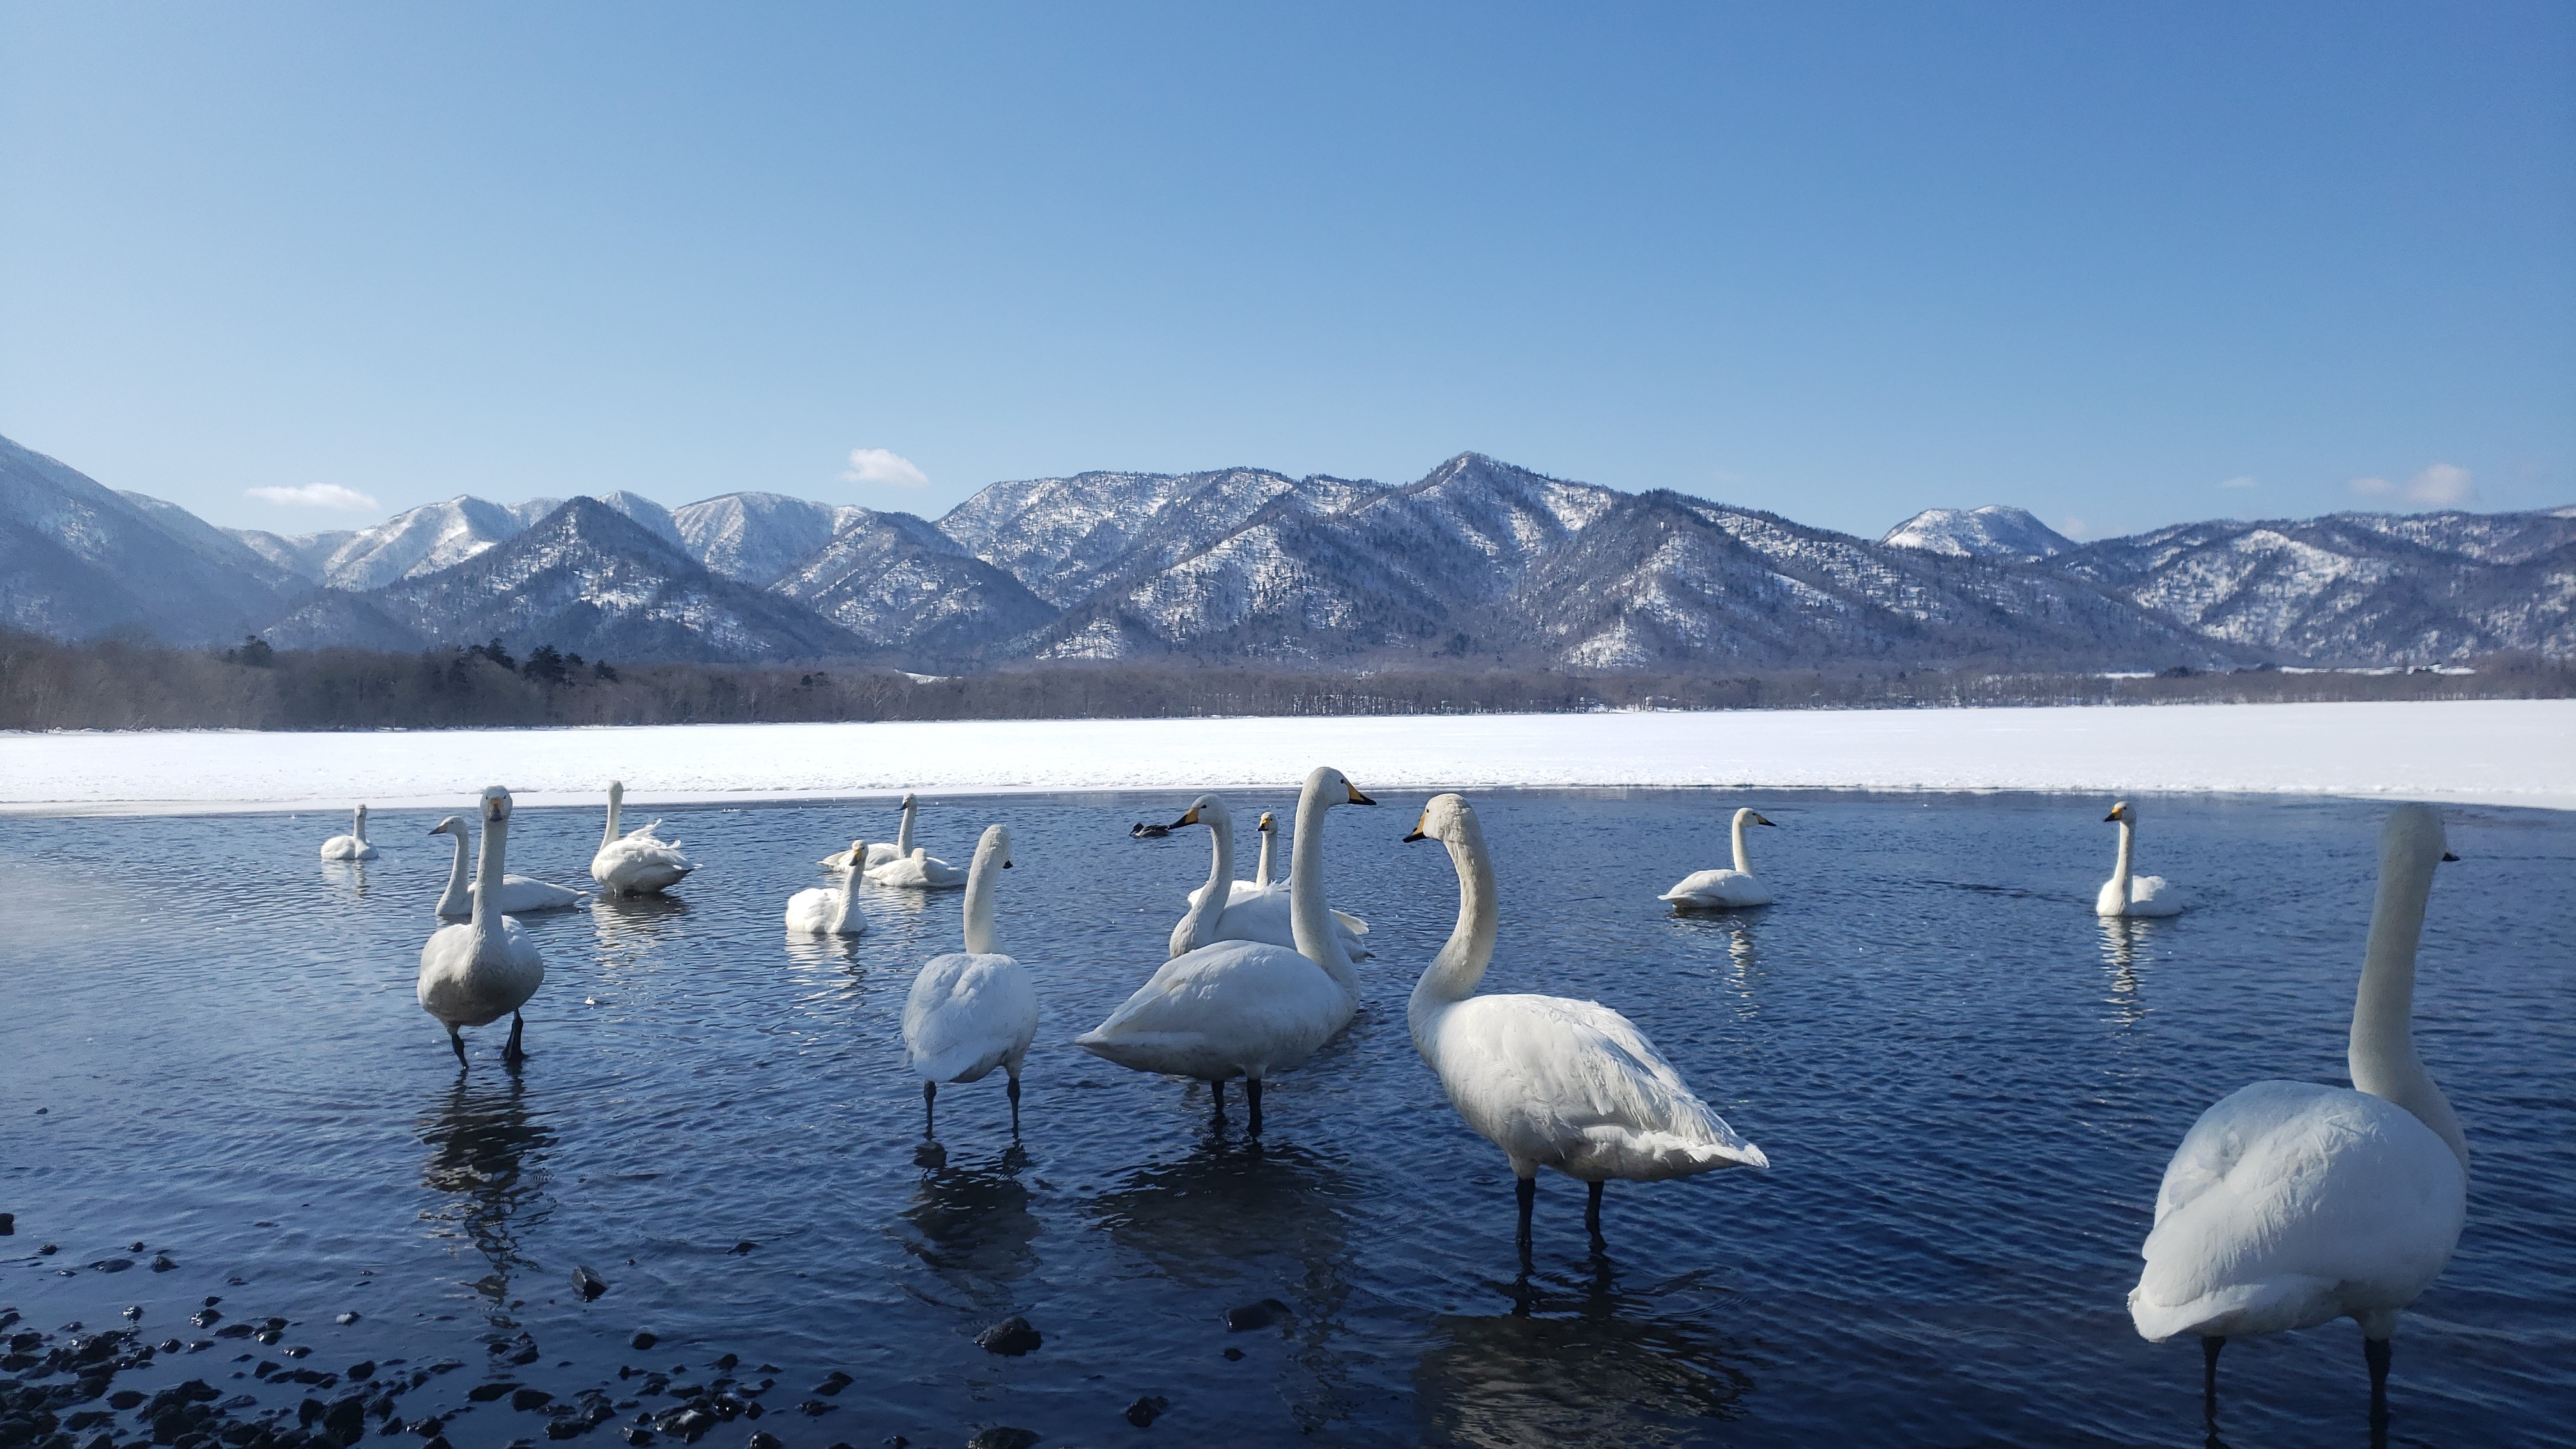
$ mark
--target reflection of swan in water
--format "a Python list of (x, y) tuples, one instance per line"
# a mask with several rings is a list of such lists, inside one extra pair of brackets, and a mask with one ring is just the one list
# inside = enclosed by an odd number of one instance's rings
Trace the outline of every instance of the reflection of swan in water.
[(364, 898), (368, 890), (366, 861), (324, 861), (320, 865), (325, 879), (336, 884), (346, 884), (354, 897)]
[(680, 939), (691, 907), (683, 898), (656, 894), (623, 896), (605, 893), (594, 899), (590, 914), (597, 936), (598, 966), (606, 971), (639, 965), (657, 948)]
[(464, 1235), (481, 1255), (488, 1271), (470, 1286), (490, 1303), (486, 1313), (505, 1324), (513, 1277), (535, 1265), (520, 1250), (521, 1238), (550, 1214), (553, 1202), (541, 1163), (554, 1138), (527, 1106), (524, 1079), (514, 1076), (470, 1080), (462, 1075), (418, 1125), (421, 1139), (431, 1150), (422, 1170), (423, 1185), (447, 1197), (425, 1216), (437, 1225), (434, 1236)]
[(1044, 1229), (1030, 1206), (1030, 1193), (1018, 1176), (1029, 1163), (1027, 1152), (1016, 1142), (987, 1162), (977, 1165), (948, 1164), (941, 1153), (928, 1159), (937, 1165), (924, 1173), (902, 1218), (911, 1231), (889, 1229), (915, 1258), (958, 1288), (971, 1293), (1016, 1281), (1037, 1264), (1032, 1242)]
[(1418, 1360), (1412, 1377), (1418, 1417), (1426, 1442), (1618, 1446), (1694, 1442), (1710, 1437), (1710, 1421), (1737, 1418), (1752, 1381), (1730, 1361), (1740, 1350), (1697, 1327), (1704, 1316), (1658, 1292), (1622, 1293), (1611, 1278), (1608, 1259), (1595, 1256), (1593, 1279), (1578, 1292), (1548, 1291), (1525, 1278), (1510, 1287), (1511, 1311), (1491, 1316), (1444, 1314), (1433, 1320), (1434, 1345)]

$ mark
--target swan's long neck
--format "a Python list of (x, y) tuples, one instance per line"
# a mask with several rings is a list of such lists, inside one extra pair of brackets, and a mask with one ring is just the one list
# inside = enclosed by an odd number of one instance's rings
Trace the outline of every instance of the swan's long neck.
[(2468, 1153), (2460, 1120), (2423, 1065), (2412, 1042), (2411, 1019), (2417, 953), (2434, 867), (2432, 859), (2400, 859), (2383, 863), (2349, 1039), (2348, 1066), (2356, 1089), (2406, 1108), (2449, 1144), (2466, 1168)]
[[(1322, 826), (1327, 806), (1312, 784), (1301, 793), (1295, 820), (1295, 832), (1291, 853), (1290, 888), (1292, 933), (1298, 952), (1325, 969), (1356, 1003), (1361, 985), (1344, 954), (1334, 920), (1326, 904), (1323, 891)], [(1230, 891), (1230, 880), (1220, 878), (1210, 892)]]
[(620, 791), (612, 790), (609, 795), (605, 828), (600, 848), (604, 851), (619, 838), (620, 810)]
[(362, 806), (353, 811), (351, 832), (354, 839), (362, 843), (366, 843), (366, 808)]
[(842, 886), (838, 902), (829, 928), (836, 934), (844, 933), (855, 911), (856, 889), (865, 866), (866, 849), (864, 845), (854, 845), (851, 850), (849, 864), (842, 870)]
[(467, 905), (467, 846), (464, 832), (460, 829), (452, 835), (453, 854), (450, 878), (436, 908), (436, 915), (453, 916)]
[(1196, 949), (1214, 942), (1214, 932), (1230, 901), (1233, 864), (1233, 845), (1229, 816), (1203, 813), (1212, 841), (1212, 862), (1208, 881), (1185, 917), (1189, 949)]
[(965, 950), (972, 954), (1000, 954), (995, 922), (993, 896), (1002, 856), (1001, 851), (980, 844), (971, 865), (963, 910), (963, 937)]
[(486, 820), (479, 850), (476, 879), (478, 886), (489, 885), (491, 890), (476, 889), (473, 894), (470, 924), (478, 942), (498, 929), (500, 914), (491, 903), (498, 897), (503, 879), (507, 822), (505, 818)]
[(902, 808), (898, 832), (894, 847), (897, 858), (904, 858), (911, 855), (917, 804), (907, 799)]
[(1259, 832), (1260, 842), (1255, 883), (1257, 887), (1267, 888), (1273, 881), (1273, 855), (1276, 830), (1264, 830)]
[(1747, 837), (1747, 813), (1740, 809), (1732, 820), (1732, 847), (1733, 867), (1737, 872), (1749, 875), (1751, 871)]
[(2121, 901), (2128, 901), (2131, 883), (2134, 837), (2134, 824), (2126, 818), (2119, 822), (2119, 831), (2117, 857), (2111, 883), (2116, 889), (2114, 893)]
[(1496, 940), (1497, 905), (1494, 875), (1478, 823), (1469, 816), (1446, 842), (1459, 879), (1460, 902), (1457, 922), (1450, 936), (1416, 984), (1409, 1001), (1408, 1021), (1418, 1051), (1430, 1062), (1435, 1054), (1426, 1028), (1439, 1011), (1473, 994), (1488, 966)]

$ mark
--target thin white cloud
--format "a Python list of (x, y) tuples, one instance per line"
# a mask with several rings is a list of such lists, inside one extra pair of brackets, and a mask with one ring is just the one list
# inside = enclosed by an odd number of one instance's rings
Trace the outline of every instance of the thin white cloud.
[(2087, 523), (2080, 518), (2069, 516), (2062, 519), (2058, 532), (2069, 538), (2080, 538), (2089, 531)]
[(860, 448), (850, 451), (848, 468), (843, 475), (844, 482), (875, 484), (914, 488), (926, 486), (930, 480), (913, 462), (890, 450), (879, 448)]
[(2387, 478), (2375, 476), (2352, 479), (2348, 486), (2355, 494), (2376, 498), (2399, 497), (2408, 502), (2438, 506), (2454, 506), (2476, 501), (2478, 496), (2470, 470), (2449, 463), (2435, 463), (2425, 468), (2401, 485)]
[(2224, 489), (2250, 489), (2257, 486), (2257, 479), (2249, 475), (2239, 475), (2221, 481), (2218, 486)]
[(376, 511), (380, 506), (376, 499), (366, 493), (337, 484), (314, 483), (298, 487), (272, 486), (253, 487), (246, 490), (248, 496), (277, 505), (317, 507), (357, 511)]

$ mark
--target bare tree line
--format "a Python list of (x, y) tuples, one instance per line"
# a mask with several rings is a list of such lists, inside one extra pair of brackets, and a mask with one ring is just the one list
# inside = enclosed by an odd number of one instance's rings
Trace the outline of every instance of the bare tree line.
[(116, 639), (70, 643), (0, 629), (0, 728), (24, 730), (198, 728), (304, 730), (828, 721), (1522, 713), (1644, 708), (1749, 709), (2539, 698), (2576, 696), (2576, 661), (2495, 655), (2471, 673), (2297, 673), (2268, 670), (2113, 678), (2081, 673), (1956, 669), (1687, 675), (1413, 668), (1347, 674), (1219, 665), (1079, 663), (1021, 666), (978, 675), (924, 678), (874, 666), (617, 665), (562, 655), (540, 645), (522, 662), (492, 644), (408, 654), (339, 649), (276, 652), (256, 641), (215, 653)]

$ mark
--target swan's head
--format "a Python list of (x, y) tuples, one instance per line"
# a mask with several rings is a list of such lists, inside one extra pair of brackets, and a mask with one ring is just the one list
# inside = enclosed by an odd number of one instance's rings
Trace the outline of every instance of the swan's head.
[(2380, 843), (2381, 870), (2385, 873), (2395, 873), (2410, 867), (2428, 872), (2433, 863), (2459, 859), (2447, 849), (2446, 833), (2439, 816), (2430, 806), (2409, 803), (2394, 810), (2383, 827)]
[(622, 782), (612, 781), (608, 788), (608, 798), (613, 803), (622, 802), (623, 790)]
[(2115, 802), (2109, 814), (2104, 817), (2104, 823), (2116, 822), (2134, 825), (2136, 817), (2133, 807), (2126, 801)]
[(847, 870), (855, 872), (864, 869), (867, 856), (867, 843), (862, 840), (853, 840), (849, 848)]
[(1775, 826), (1777, 822), (1773, 822), (1747, 806), (1736, 811), (1735, 821), (1739, 824), (1750, 824), (1764, 826)]
[(1184, 815), (1174, 822), (1169, 829), (1178, 829), (1193, 825), (1205, 825), (1215, 832), (1230, 833), (1230, 812), (1221, 799), (1213, 795), (1203, 795), (1196, 800)]
[(1320, 766), (1311, 772), (1303, 786), (1302, 798), (1315, 800), (1327, 807), (1345, 804), (1373, 805), (1377, 803), (1354, 787), (1339, 770), (1329, 766)]
[(904, 808), (912, 808), (916, 806), (916, 797), (914, 793), (908, 791), (900, 798), (899, 805)]
[(428, 833), (461, 836), (466, 834), (467, 828), (461, 818), (456, 816), (450, 816), (445, 818), (432, 828)]
[(1276, 828), (1275, 815), (1271, 812), (1265, 811), (1260, 816), (1256, 829), (1261, 832), (1275, 832)]
[(1460, 795), (1450, 793), (1433, 797), (1426, 805), (1413, 832), (1403, 838), (1407, 842), (1434, 839), (1447, 843), (1459, 841), (1477, 830), (1476, 814), (1472, 806)]
[(486, 823), (506, 823), (513, 808), (510, 794), (506, 788), (495, 785), (486, 787), (481, 794), (481, 814)]
[(998, 824), (987, 827), (980, 838), (973, 863), (977, 867), (984, 867), (996, 862), (1003, 869), (1012, 868), (1011, 839), (1007, 827)]

